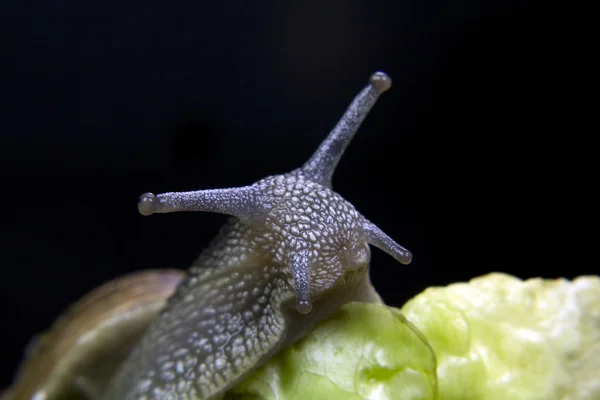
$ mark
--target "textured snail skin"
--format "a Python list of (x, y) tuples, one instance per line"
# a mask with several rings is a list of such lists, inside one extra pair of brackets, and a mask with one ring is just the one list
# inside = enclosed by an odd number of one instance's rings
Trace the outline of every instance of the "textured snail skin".
[(411, 261), (411, 255), (363, 216), (347, 201), (331, 189), (331, 180), (335, 167), (349, 142), (379, 95), (390, 87), (391, 79), (380, 71), (371, 76), (369, 83), (356, 97), (338, 124), (305, 165), (287, 174), (267, 177), (247, 187), (154, 195), (149, 193), (142, 195), (137, 206), (143, 215), (179, 211), (207, 211), (233, 215), (209, 247), (203, 251), (161, 313), (157, 316), (112, 381), (104, 399), (216, 399), (278, 352), (302, 337), (316, 324), (336, 312), (344, 304), (350, 301), (381, 302), (369, 279), (370, 244), (377, 246), (405, 264)]

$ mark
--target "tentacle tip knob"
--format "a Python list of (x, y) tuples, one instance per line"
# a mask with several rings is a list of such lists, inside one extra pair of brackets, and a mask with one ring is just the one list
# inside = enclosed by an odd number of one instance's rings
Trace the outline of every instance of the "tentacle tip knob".
[(379, 71), (370, 76), (369, 82), (375, 89), (379, 95), (380, 94), (390, 89), (392, 84), (392, 80), (386, 73)]
[(299, 313), (304, 315), (309, 313), (312, 309), (312, 305), (310, 301), (311, 300), (297, 300), (296, 308)]
[(402, 264), (406, 265), (411, 263), (412, 261), (413, 256), (411, 252), (409, 251), (405, 251), (402, 256), (403, 257), (399, 260)]
[(140, 196), (138, 203), (138, 210), (142, 215), (147, 216), (152, 214), (155, 212), (157, 203), (158, 201), (156, 197), (153, 193), (145, 193)]

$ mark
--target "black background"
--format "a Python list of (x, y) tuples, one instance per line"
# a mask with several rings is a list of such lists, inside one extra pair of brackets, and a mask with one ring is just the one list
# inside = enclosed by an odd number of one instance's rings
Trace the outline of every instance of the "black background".
[(225, 216), (186, 213), (141, 217), (135, 205), (140, 193), (237, 186), (300, 166), (327, 134), (371, 73), (380, 68), (390, 74), (395, 82), (369, 116), (339, 166), (333, 186), (371, 220), (416, 255), (412, 264), (404, 267), (376, 249), (372, 255), (372, 280), (388, 303), (398, 305), (427, 286), (465, 280), (495, 270), (522, 276), (569, 277), (598, 271), (594, 262), (567, 263), (585, 244), (564, 245), (580, 232), (570, 221), (588, 221), (589, 215), (574, 216), (595, 181), (586, 179), (593, 164), (589, 139), (595, 130), (586, 93), (591, 77), (590, 55), (594, 48), (574, 2), (569, 7), (545, 2), (408, 0), (356, 2), (302, 2), (302, 6), (278, 2), (190, 2), (184, 9), (162, 3), (20, 2), (2, 14), (0, 69), (1, 272), (0, 285), (0, 387), (7, 384), (30, 336), (47, 328), (66, 306), (102, 282), (134, 270), (157, 267), (187, 267), (214, 235)]

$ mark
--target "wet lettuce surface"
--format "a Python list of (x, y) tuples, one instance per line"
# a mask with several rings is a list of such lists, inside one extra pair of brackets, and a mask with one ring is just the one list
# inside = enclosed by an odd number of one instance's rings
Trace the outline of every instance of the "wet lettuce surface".
[(474, 279), (469, 282), (429, 288), (406, 303), (400, 310), (380, 304), (349, 303), (338, 314), (322, 323), (308, 336), (276, 357), (228, 394), (226, 399), (328, 399), (444, 399), (448, 400), (509, 399), (600, 399), (600, 278), (596, 276), (581, 277), (572, 281), (533, 279), (525, 281), (503, 274), (494, 273)]

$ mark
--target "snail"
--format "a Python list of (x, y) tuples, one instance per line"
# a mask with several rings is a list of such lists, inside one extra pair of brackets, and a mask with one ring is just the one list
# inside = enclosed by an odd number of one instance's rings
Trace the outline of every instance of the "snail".
[[(332, 189), (332, 175), (347, 146), (379, 96), (391, 87), (391, 79), (384, 72), (376, 72), (370, 77), (368, 85), (356, 96), (336, 126), (304, 165), (286, 174), (270, 176), (244, 187), (158, 194), (146, 193), (139, 198), (138, 209), (142, 215), (186, 211), (205, 211), (227, 214), (231, 216), (215, 238), (184, 275), (174, 270), (143, 271), (101, 287), (75, 305), (32, 350), (23, 364), (7, 399), (51, 400), (65, 393), (74, 393), (85, 399), (217, 399), (276, 354), (303, 337), (318, 323), (332, 315), (349, 301), (382, 302), (369, 278), (370, 244), (381, 249), (403, 264), (411, 263), (412, 255), (361, 214), (347, 201)], [(60, 339), (60, 331), (71, 333), (68, 343)], [(84, 314), (102, 311), (86, 322)], [(60, 353), (69, 359), (60, 361)]]

